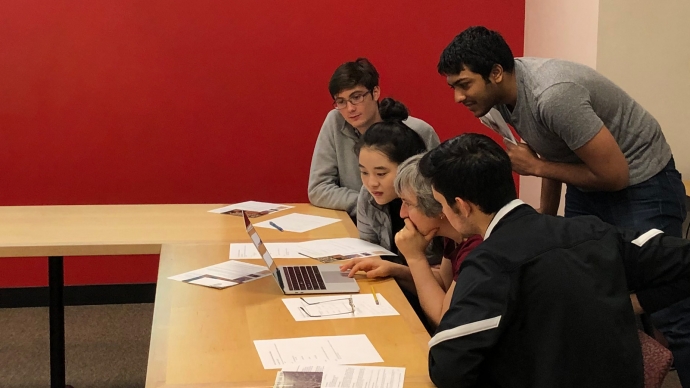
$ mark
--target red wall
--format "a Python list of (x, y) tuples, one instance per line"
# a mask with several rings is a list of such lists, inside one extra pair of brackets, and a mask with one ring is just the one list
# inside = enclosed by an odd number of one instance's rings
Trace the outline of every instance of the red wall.
[[(482, 24), (501, 31), (517, 56), (522, 54), (524, 13), (523, 1), (495, 0), (488, 2), (457, 0), (427, 2), (383, 0), (353, 3), (317, 0), (229, 1), (173, 1), (167, 0), (73, 1), (69, 2), (0, 0), (0, 183), (0, 205), (167, 203), (229, 203), (251, 199), (278, 202), (307, 202), (306, 187), (313, 144), (331, 102), (326, 82), (338, 64), (366, 55), (379, 69), (383, 95), (398, 98), (410, 108), (412, 114), (434, 125), (442, 140), (469, 130), (487, 132), (466, 110), (453, 103), (451, 91), (434, 69), (440, 53), (453, 36), (469, 25)], [(89, 265), (85, 258), (66, 261), (66, 279), (75, 284), (138, 281), (155, 281), (156, 258), (139, 258), (120, 265), (125, 258), (100, 259)], [(44, 260), (0, 259), (0, 286), (45, 285)]]

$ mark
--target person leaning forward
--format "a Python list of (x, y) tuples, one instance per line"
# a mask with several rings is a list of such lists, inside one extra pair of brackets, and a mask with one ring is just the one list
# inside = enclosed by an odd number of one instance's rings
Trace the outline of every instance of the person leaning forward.
[(434, 198), (442, 204), (444, 214), (455, 229), (465, 235), (480, 234), (485, 240), (464, 259), (449, 306), (430, 342), (429, 371), (432, 380), (439, 388), (456, 387), (608, 388), (613, 387), (642, 388), (643, 370), (641, 351), (630, 293), (634, 290), (641, 309), (653, 312), (690, 297), (690, 241), (669, 236), (658, 230), (642, 233), (614, 227), (592, 216), (565, 218), (541, 214), (517, 199), (509, 156), (499, 145), (484, 135), (464, 134), (443, 143), (423, 157), (419, 165), (421, 174), (431, 181)]
[[(522, 175), (542, 177), (540, 212), (555, 215), (559, 206), (562, 182), (566, 183), (565, 217), (593, 215), (610, 224), (642, 232), (655, 228), (671, 236), (682, 237), (682, 225), (686, 216), (685, 191), (680, 174), (676, 169), (672, 153), (657, 120), (627, 93), (604, 76), (585, 65), (556, 59), (540, 58), (514, 58), (509, 46), (498, 32), (477, 25), (458, 34), (441, 54), (437, 69), (454, 91), (454, 99), (465, 106), (477, 117), (483, 117), (492, 109), (491, 115), (500, 114), (507, 123), (513, 126), (525, 143), (515, 144), (505, 142), (513, 170)], [(674, 356), (674, 361), (682, 386), (690, 388), (690, 299), (652, 314), (651, 321), (664, 335)]]

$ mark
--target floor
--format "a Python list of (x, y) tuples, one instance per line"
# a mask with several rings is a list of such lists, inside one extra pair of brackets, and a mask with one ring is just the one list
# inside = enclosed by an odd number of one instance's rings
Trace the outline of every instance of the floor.
[[(123, 304), (119, 305), (84, 306), (65, 307), (67, 383), (77, 388), (133, 388), (144, 387), (153, 310), (153, 304)], [(48, 308), (20, 308), (16, 309), (0, 309), (0, 388), (44, 388), (49, 386)], [(662, 388), (680, 388), (676, 373), (670, 372)]]
[[(66, 367), (67, 383), (77, 388), (129, 388), (144, 387), (153, 310), (153, 304), (124, 304), (120, 305), (80, 306), (65, 307)], [(44, 388), (49, 386), (49, 353), (48, 308), (19, 308), (15, 309), (0, 309), (0, 334), (0, 388)]]

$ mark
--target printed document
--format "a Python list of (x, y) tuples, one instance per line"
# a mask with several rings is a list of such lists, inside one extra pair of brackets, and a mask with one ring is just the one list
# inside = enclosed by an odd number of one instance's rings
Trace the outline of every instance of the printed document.
[(517, 141), (511, 131), (501, 114), (496, 108), (492, 108), (485, 116), (480, 117), (480, 121), (485, 125), (500, 135), (505, 139), (517, 145)]
[[(273, 258), (302, 258), (309, 257), (314, 258), (330, 256), (342, 260), (358, 257), (383, 256), (388, 255), (396, 256), (393, 252), (389, 251), (378, 245), (356, 238), (336, 238), (332, 239), (323, 239), (307, 241), (296, 243), (265, 243), (265, 246)], [(258, 251), (252, 243), (231, 243), (229, 259), (261, 259)]]
[(310, 215), (298, 213), (292, 213), (287, 215), (271, 219), (270, 221), (264, 221), (253, 225), (256, 227), (260, 227), (265, 228), (274, 229), (276, 228), (269, 223), (271, 222), (277, 225), (285, 231), (288, 231), (300, 233), (315, 229), (341, 221), (340, 219)]
[[(300, 254), (299, 243), (265, 243), (266, 248), (273, 258), (305, 258), (305, 256)], [(230, 252), (229, 259), (261, 259), (260, 255), (253, 243), (232, 243), (230, 246)]]
[(234, 285), (251, 281), (270, 275), (270, 271), (264, 266), (257, 265), (236, 261), (227, 261), (218, 264), (177, 275), (169, 277), (168, 279), (220, 289), (226, 288)]
[(248, 218), (254, 218), (273, 213), (279, 211), (293, 208), (293, 206), (253, 201), (247, 201), (245, 202), (229, 205), (224, 207), (211, 210), (209, 212), (221, 214), (225, 214), (241, 216), (242, 211), (246, 211)]
[(307, 321), (333, 319), (355, 318), (400, 315), (395, 309), (381, 294), (377, 293), (378, 305), (377, 305), (372, 293), (351, 294), (355, 311), (353, 315), (352, 308), (349, 303), (350, 295), (327, 296), (292, 298), (283, 298), (283, 302), (293, 317), (297, 321)]
[(296, 380), (295, 377), (305, 377), (315, 379), (321, 372), (321, 378), (319, 387), (326, 388), (402, 388), (404, 382), (405, 368), (395, 367), (359, 366), (332, 365), (289, 365), (284, 367), (276, 379), (276, 383), (275, 387), (283, 388), (292, 382), (301, 381), (309, 381), (304, 379)]
[(299, 253), (312, 257), (338, 256), (342, 259), (349, 259), (357, 257), (383, 256), (388, 255), (396, 256), (394, 253), (380, 246), (358, 238), (336, 238), (332, 239), (324, 239), (307, 241), (299, 243)]
[(329, 363), (342, 364), (352, 364), (384, 362), (365, 334), (358, 335), (330, 336), (294, 338), (269, 340), (255, 340), (254, 343), (260, 358), (265, 369), (279, 369), (288, 364), (325, 364)]

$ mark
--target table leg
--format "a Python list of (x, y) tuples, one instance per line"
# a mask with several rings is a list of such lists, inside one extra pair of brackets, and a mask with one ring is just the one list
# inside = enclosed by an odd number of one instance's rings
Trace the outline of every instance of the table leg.
[(64, 306), (63, 293), (64, 283), (63, 260), (63, 256), (51, 256), (49, 259), (49, 314), (50, 336), (50, 362), (51, 388), (65, 388), (65, 345), (64, 322)]

